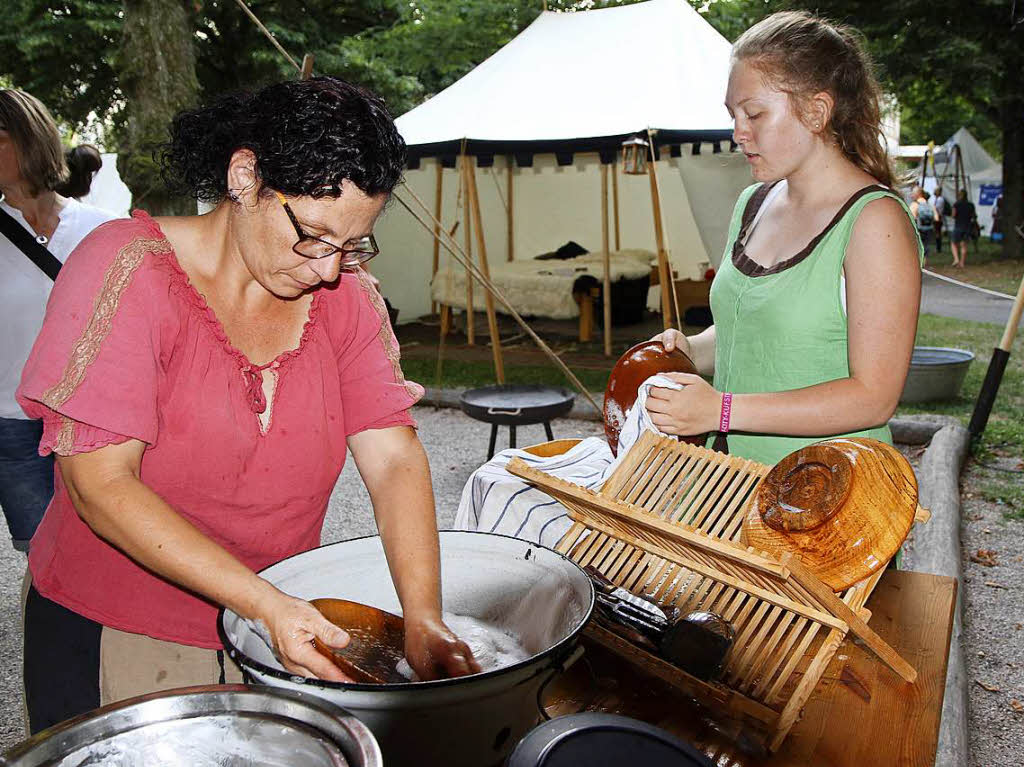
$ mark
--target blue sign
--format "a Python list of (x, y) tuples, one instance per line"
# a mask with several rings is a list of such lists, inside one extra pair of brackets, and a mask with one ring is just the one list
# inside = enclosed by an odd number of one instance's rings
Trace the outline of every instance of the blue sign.
[(998, 197), (1003, 194), (1003, 186), (1000, 184), (980, 184), (979, 205), (984, 206), (989, 206), (993, 205)]

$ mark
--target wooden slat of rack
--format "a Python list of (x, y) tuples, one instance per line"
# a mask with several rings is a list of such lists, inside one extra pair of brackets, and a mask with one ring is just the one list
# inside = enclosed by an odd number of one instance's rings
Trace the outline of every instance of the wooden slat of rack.
[(625, 657), (648, 673), (706, 702), (712, 701), (732, 712), (733, 714), (746, 720), (773, 726), (778, 722), (779, 712), (735, 693), (721, 685), (709, 684), (662, 660), (646, 653), (638, 653), (636, 647), (617, 635), (592, 622), (585, 631), (588, 636)]
[[(686, 567), (705, 576), (726, 582), (735, 588), (757, 597), (762, 600), (778, 605), (823, 624), (835, 628), (845, 628), (846, 624), (829, 614), (755, 586), (747, 582), (722, 576), (713, 568), (692, 561), (685, 563)], [(658, 556), (668, 559), (678, 559), (685, 556), (685, 553), (664, 548), (638, 539), (636, 545)], [(594, 521), (590, 521), (587, 526), (618, 538), (618, 530)]]

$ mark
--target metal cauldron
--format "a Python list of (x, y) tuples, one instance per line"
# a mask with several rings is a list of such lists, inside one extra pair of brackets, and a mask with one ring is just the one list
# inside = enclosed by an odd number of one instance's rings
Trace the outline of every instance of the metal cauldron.
[(216, 685), (184, 688), (137, 697), (109, 705), (46, 729), (0, 756), (1, 767), (81, 767), (101, 764), (105, 767), (293, 767), (383, 767), (380, 749), (367, 727), (344, 710), (322, 699), (302, 692), (243, 685)]
[[(298, 677), (284, 670), (261, 638), (232, 611), (221, 612), (221, 633), (227, 651), (248, 676), (263, 684), (311, 692), (334, 702), (366, 723), (377, 738), (388, 767), (483, 767), (503, 763), (518, 740), (540, 720), (539, 699), (546, 684), (582, 652), (578, 639), (592, 612), (595, 597), (592, 582), (577, 564), (550, 549), (517, 538), (469, 531), (442, 531), (439, 538), (445, 611), (488, 620), (511, 606), (523, 604), (534, 585), (551, 576), (564, 581), (570, 599), (552, 620), (543, 648), (519, 663), (466, 677), (388, 685), (341, 683)], [(342, 597), (398, 613), (400, 608), (379, 537), (373, 536), (324, 546), (287, 559), (261, 572), (262, 576), (283, 591), (301, 598)], [(536, 611), (550, 610), (551, 604), (536, 604)]]

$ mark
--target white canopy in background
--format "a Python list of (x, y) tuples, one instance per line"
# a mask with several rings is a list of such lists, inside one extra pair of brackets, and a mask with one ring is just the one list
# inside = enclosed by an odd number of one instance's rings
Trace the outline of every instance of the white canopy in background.
[[(969, 180), (970, 198), (976, 207), (979, 224), (983, 232), (989, 231), (995, 197), (991, 194), (982, 195), (983, 187), (1001, 186), (1002, 182), (1002, 167), (980, 144), (966, 127), (961, 127), (941, 146), (934, 150), (934, 163), (929, 162), (924, 180), (924, 188), (931, 193), (939, 183), (943, 188), (943, 194), (950, 202), (954, 201), (955, 178), (956, 168), (954, 147), (958, 148), (964, 171)], [(923, 158), (917, 169), (917, 181), (921, 179), (925, 161)]]
[(544, 12), (522, 33), (456, 83), (396, 120), (400, 131), (410, 146), (463, 140), (539, 142), (622, 135), (650, 128), (693, 132), (705, 137), (715, 129), (727, 136), (732, 124), (724, 104), (731, 44), (684, 0), (652, 0), (634, 5), (572, 13)]
[[(448, 230), (461, 218), (456, 194), (457, 172), (451, 169), (462, 147), (479, 162), (477, 177), (488, 258), (492, 264), (507, 260), (509, 234), (506, 211), (507, 173), (513, 176), (514, 259), (529, 259), (574, 240), (595, 253), (601, 249), (600, 164), (618, 156), (623, 139), (653, 128), (658, 146), (673, 148), (661, 154), (658, 170), (671, 264), (681, 278), (702, 275), (701, 262), (718, 263), (724, 248), (728, 223), (737, 194), (752, 181), (744, 155), (728, 151), (732, 124), (724, 105), (731, 46), (686, 0), (651, 0), (628, 6), (571, 13), (543, 13), (522, 33), (459, 81), (395, 121), (410, 147), (411, 166), (405, 181), (432, 208), (434, 203), (437, 161), (445, 164), (442, 221)], [(403, 322), (429, 312), (433, 240), (402, 208), (394, 204), (376, 228), (382, 254), (371, 266)], [(618, 168), (621, 248), (656, 250), (649, 181), (644, 176), (623, 176)], [(449, 259), (442, 248), (442, 269)]]

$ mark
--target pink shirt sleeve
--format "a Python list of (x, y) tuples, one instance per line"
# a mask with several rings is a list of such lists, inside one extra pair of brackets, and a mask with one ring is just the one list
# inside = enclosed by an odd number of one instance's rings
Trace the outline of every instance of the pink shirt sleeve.
[(157, 403), (159, 324), (159, 301), (154, 300), (150, 286), (155, 271), (146, 267), (147, 256), (168, 250), (170, 246), (137, 221), (128, 219), (111, 222), (96, 229), (73, 251), (53, 288), (42, 328), (25, 367), (16, 398), (30, 417), (43, 419), (45, 429), (39, 452), (71, 455), (134, 438), (155, 445), (158, 431)]
[(342, 337), (335, 339), (347, 435), (370, 429), (379, 429), (402, 425), (417, 426), (408, 411), (423, 395), (424, 391), (420, 385), (405, 379), (400, 366), (399, 348), (388, 318), (383, 299), (361, 269), (351, 274), (343, 275), (338, 288), (349, 292), (343, 299)]

